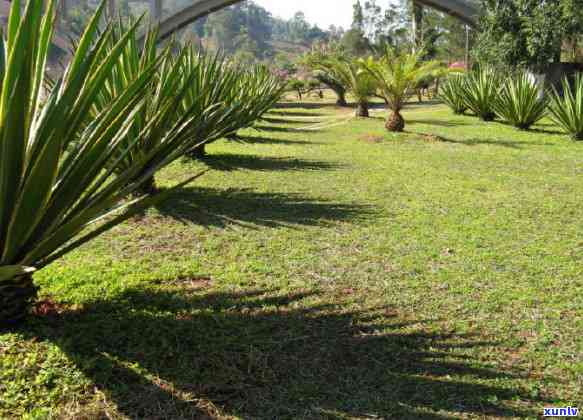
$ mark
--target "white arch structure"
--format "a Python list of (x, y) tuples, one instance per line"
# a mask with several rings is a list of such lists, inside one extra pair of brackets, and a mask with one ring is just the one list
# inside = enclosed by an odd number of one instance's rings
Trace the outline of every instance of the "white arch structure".
[[(164, 39), (196, 20), (211, 13), (245, 0), (193, 0), (191, 5), (177, 12), (166, 18), (162, 18), (162, 4), (163, 0), (148, 0), (149, 4), (151, 19), (155, 22), (159, 23), (160, 27), (159, 35), (160, 39)], [(453, 16), (474, 27), (480, 14), (480, 10), (476, 3), (476, 0), (413, 0), (419, 5), (431, 7)], [(109, 0), (107, 10), (110, 15), (114, 16), (117, 0)], [(69, 0), (60, 0), (60, 13), (68, 13), (69, 5)], [(4, 6), (5, 9), (9, 9), (10, 5), (9, 0), (0, 0), (0, 6)], [(59, 41), (58, 46), (65, 51), (66, 48), (66, 42)]]
[[(221, 9), (245, 0), (194, 0), (192, 4), (169, 17), (161, 20), (160, 0), (150, 0), (151, 8), (151, 14), (155, 20), (158, 20), (160, 25), (160, 38), (163, 39), (168, 37), (175, 32), (180, 29), (202, 17)], [(480, 10), (474, 1), (468, 0), (414, 0), (421, 5), (431, 7), (453, 16), (461, 20), (465, 23), (474, 27), (480, 14)]]

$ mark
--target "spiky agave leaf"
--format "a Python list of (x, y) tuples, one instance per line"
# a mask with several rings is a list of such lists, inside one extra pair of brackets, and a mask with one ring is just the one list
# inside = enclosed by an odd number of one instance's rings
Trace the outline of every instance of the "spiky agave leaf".
[(525, 73), (521, 73), (516, 76), (508, 78), (500, 90), (497, 98), (494, 104), (494, 110), (499, 117), (511, 124), (520, 129), (527, 129), (540, 120), (545, 117), (548, 102), (544, 95), (541, 95), (539, 86)]
[[(138, 76), (89, 122), (87, 117), (110, 78), (120, 57), (137, 29), (138, 21), (112, 43), (113, 31), (110, 25), (99, 33), (98, 27), (104, 7), (103, 2), (90, 21), (63, 76), (48, 93), (42, 90), (50, 41), (54, 29), (55, 1), (28, 1), (23, 16), (19, 16), (20, 0), (14, 0), (12, 6), (6, 39), (0, 40), (0, 71), (3, 75), (0, 87), (0, 296), (3, 306), (0, 312), (0, 322), (21, 317), (34, 296), (33, 285), (28, 271), (22, 274), (23, 267), (41, 268), (102, 232), (123, 221), (161, 197), (126, 200), (157, 167), (165, 158), (139, 160), (115, 176), (109, 165), (113, 158), (122, 159), (133, 150), (142, 138), (137, 138), (127, 143), (127, 134), (132, 128), (133, 116), (145, 106), (145, 97), (160, 63), (157, 59), (143, 68)], [(105, 218), (110, 221), (90, 230), (85, 229)], [(21, 267), (20, 271), (9, 275), (13, 267)], [(164, 114), (155, 114), (158, 119)]]
[(269, 110), (271, 110), (280, 99), (284, 91), (285, 87), (279, 78), (272, 74), (270, 70), (264, 66), (257, 65), (249, 69), (244, 69), (239, 66), (236, 70), (239, 76), (237, 81), (238, 87), (236, 88), (237, 96), (235, 102), (238, 106), (237, 115), (237, 126), (231, 131), (234, 133), (239, 130), (250, 127), (257, 121), (261, 119)]
[(216, 103), (220, 103), (225, 111), (224, 117), (213, 126), (208, 126), (209, 130), (199, 133), (199, 147), (224, 137), (235, 134), (239, 130), (251, 126), (265, 114), (281, 97), (284, 90), (284, 86), (277, 77), (271, 74), (266, 68), (259, 66), (246, 70), (231, 63), (220, 54), (210, 55), (196, 51), (191, 47), (185, 47), (183, 66), (183, 77), (190, 75), (188, 93), (184, 96), (183, 104), (185, 108), (194, 107), (198, 109), (202, 109)]
[(483, 67), (469, 74), (466, 83), (463, 85), (462, 90), (467, 107), (481, 119), (485, 121), (491, 121), (495, 119), (496, 115), (494, 109), (501, 83), (500, 78), (495, 70)]
[(466, 75), (458, 73), (452, 73), (447, 79), (440, 92), (439, 97), (455, 114), (461, 115), (468, 109), (464, 97), (463, 89), (466, 82)]
[(573, 139), (579, 141), (583, 140), (583, 76), (578, 73), (572, 85), (566, 77), (562, 84), (563, 95), (559, 94), (555, 89), (552, 94), (549, 105), (549, 110), (550, 118), (568, 134)]
[[(133, 121), (118, 152), (110, 164), (116, 174), (120, 174), (138, 163), (144, 170), (134, 175), (138, 180), (148, 174), (145, 186), (140, 192), (151, 193), (155, 192), (154, 173), (184, 155), (191, 148), (205, 139), (205, 133), (210, 128), (217, 129), (228, 120), (229, 112), (217, 101), (210, 100), (204, 104), (202, 99), (208, 91), (212, 91), (219, 80), (209, 78), (208, 83), (201, 87), (198, 97), (187, 106), (183, 106), (185, 98), (190, 94), (191, 84), (196, 76), (196, 72), (184, 73), (183, 62), (188, 58), (184, 52), (175, 56), (171, 54), (172, 43), (159, 53), (157, 47), (158, 29), (150, 29), (146, 35), (144, 44), (140, 45), (135, 33), (130, 37), (93, 109), (93, 114), (98, 115), (115, 98), (122, 92), (149, 66), (156, 62), (160, 64), (144, 95), (144, 104), (132, 116)], [(112, 36), (109, 43), (110, 50), (126, 30), (125, 25), (119, 22), (112, 31)]]

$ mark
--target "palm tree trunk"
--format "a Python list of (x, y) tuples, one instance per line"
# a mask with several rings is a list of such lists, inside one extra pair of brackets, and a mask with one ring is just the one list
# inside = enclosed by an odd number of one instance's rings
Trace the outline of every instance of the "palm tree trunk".
[(19, 322), (28, 315), (32, 306), (36, 300), (38, 288), (34, 284), (32, 275), (23, 275), (0, 283), (0, 325), (13, 324)]
[(357, 106), (356, 116), (358, 117), (367, 118), (370, 116), (369, 113), (369, 106), (368, 102), (359, 102)]
[(400, 111), (393, 111), (387, 120), (387, 121), (385, 126), (388, 131), (395, 132), (400, 132), (404, 131), (405, 125), (405, 121), (400, 113)]
[(338, 97), (336, 103), (337, 106), (344, 107), (348, 106), (345, 95), (346, 95), (345, 91), (335, 91)]

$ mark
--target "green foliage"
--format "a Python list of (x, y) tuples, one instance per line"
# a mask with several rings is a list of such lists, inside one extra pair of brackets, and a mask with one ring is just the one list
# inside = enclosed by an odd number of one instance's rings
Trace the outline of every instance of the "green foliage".
[(427, 76), (437, 74), (441, 72), (440, 63), (433, 61), (423, 62), (420, 58), (420, 54), (411, 53), (407, 54), (397, 54), (391, 49), (387, 48), (380, 60), (374, 60), (372, 57), (367, 60), (361, 60), (362, 64), (375, 79), (378, 83), (379, 89), (387, 100), (389, 108), (394, 111), (399, 111), (403, 109), (406, 101), (414, 92), (415, 86)]
[(497, 98), (494, 104), (494, 110), (499, 117), (511, 124), (520, 129), (527, 129), (539, 121), (546, 115), (547, 101), (541, 93), (540, 88), (527, 73), (522, 73), (516, 76), (508, 78), (500, 90)]
[(563, 82), (563, 95), (560, 95), (556, 90), (551, 94), (551, 98), (549, 106), (549, 111), (551, 119), (575, 140), (579, 141), (583, 140), (583, 76), (579, 73), (576, 77), (573, 86), (566, 78)]
[(344, 86), (346, 86), (348, 90), (355, 98), (357, 103), (367, 107), (370, 99), (375, 93), (379, 84), (370, 73), (364, 69), (359, 61), (352, 59), (331, 57), (320, 62), (319, 67), (330, 74)]
[[(219, 130), (229, 121), (223, 117), (229, 110), (216, 104), (200, 106), (193, 104), (188, 107), (181, 106), (191, 86), (191, 81), (198, 69), (191, 69), (185, 73), (182, 64), (186, 57), (182, 51), (175, 58), (171, 53), (172, 44), (160, 53), (157, 52), (157, 30), (151, 30), (147, 34), (143, 48), (140, 46), (135, 31), (131, 34), (103, 89), (97, 99), (90, 115), (92, 119), (97, 118), (115, 98), (124, 93), (131, 85), (150, 66), (157, 65), (157, 70), (144, 95), (143, 104), (131, 114), (132, 124), (122, 140), (120, 149), (114, 156), (113, 168), (118, 175), (122, 175), (130, 168), (138, 164), (144, 169), (134, 175), (135, 180), (149, 175), (149, 181), (146, 186), (146, 192), (155, 192), (153, 169), (159, 170), (176, 160), (197, 144), (206, 141), (205, 133), (209, 131), (210, 126), (214, 130)], [(114, 26), (111, 36), (108, 41), (108, 52), (112, 51), (121, 38), (128, 31), (121, 22)], [(210, 77), (207, 86), (199, 86), (199, 100), (205, 97), (206, 91), (214, 88), (214, 84), (220, 84), (220, 74), (216, 74), (212, 84)]]
[(502, 2), (497, 0), (482, 0), (483, 15), (478, 26), (479, 33), (475, 51), (475, 55), (478, 61), (492, 65), (515, 66), (521, 66), (530, 68), (536, 71), (543, 71), (550, 62), (559, 62), (563, 40), (581, 33), (581, 26), (583, 19), (580, 2), (572, 0), (541, 1), (537, 0), (510, 0)]
[(368, 60), (361, 60), (361, 64), (376, 81), (381, 95), (386, 101), (388, 106), (392, 113), (387, 121), (386, 128), (390, 131), (394, 131), (399, 132), (404, 130), (405, 126), (405, 121), (399, 112), (404, 108), (406, 101), (415, 91), (420, 82), (429, 76), (434, 75), (442, 74), (444, 71), (439, 63), (435, 61), (421, 61), (420, 53), (398, 54), (392, 49), (388, 47), (379, 61), (370, 56)]
[[(245, 2), (216, 12), (201, 20), (198, 26), (197, 36), (206, 38), (215, 49), (230, 54), (241, 53), (259, 60), (269, 56), (272, 52), (270, 41), (272, 37), (272, 19), (268, 11), (252, 2)], [(203, 30), (199, 30), (202, 25)], [(192, 29), (197, 30), (196, 26)]]
[(287, 86), (289, 89), (294, 90), (300, 90), (304, 89), (306, 85), (305, 82), (299, 79), (292, 79), (288, 81)]
[(371, 49), (371, 45), (368, 39), (362, 31), (353, 28), (346, 32), (343, 37), (341, 41), (343, 48), (353, 56), (362, 56), (370, 53)]
[(439, 98), (456, 114), (462, 114), (469, 108), (466, 104), (464, 93), (464, 87), (467, 81), (466, 75), (455, 73), (450, 75), (444, 84), (441, 88)]
[(329, 59), (340, 59), (346, 55), (345, 51), (339, 43), (330, 43), (325, 45), (314, 46), (311, 51), (305, 54), (301, 59), (301, 63), (313, 71), (313, 76), (320, 84), (324, 84), (329, 88), (334, 91), (338, 98), (337, 105), (342, 106), (347, 106), (346, 97), (348, 86), (344, 84), (343, 80), (337, 77), (336, 73), (332, 69), (325, 64)]
[(130, 139), (129, 134), (134, 128), (134, 116), (148, 106), (146, 99), (162, 60), (154, 59), (143, 65), (130, 82), (122, 89), (88, 122), (87, 117), (108, 84), (132, 41), (139, 21), (125, 31), (118, 33), (109, 25), (99, 32), (99, 25), (105, 2), (100, 6), (87, 27), (63, 76), (48, 93), (43, 91), (44, 78), (51, 37), (54, 30), (54, 1), (49, 3), (43, 16), (43, 2), (28, 2), (24, 14), (20, 17), (20, 1), (15, 1), (12, 6), (6, 39), (0, 40), (0, 72), (2, 76), (0, 107), (0, 249), (2, 320), (14, 319), (23, 315), (22, 299), (30, 300), (34, 295), (26, 275), (6, 279), (6, 268), (26, 271), (25, 267), (41, 268), (160, 200), (171, 191), (155, 197), (140, 196), (133, 199), (126, 199), (170, 159), (156, 148), (143, 159), (137, 159), (122, 168), (117, 165), (143, 144), (155, 140), (174, 104), (169, 102), (152, 114), (146, 129)]
[(495, 119), (496, 115), (494, 109), (494, 105), (497, 99), (500, 85), (500, 78), (495, 70), (491, 68), (482, 67), (468, 75), (467, 80), (462, 89), (467, 107), (482, 120), (487, 121), (491, 121)]
[(193, 48), (187, 47), (183, 52), (184, 58), (181, 63), (182, 69), (182, 75), (186, 78), (187, 94), (182, 102), (183, 112), (200, 112), (218, 105), (225, 112), (211, 124), (205, 125), (196, 135), (200, 144), (207, 144), (223, 137), (235, 134), (238, 130), (252, 125), (274, 106), (281, 97), (284, 90), (284, 86), (279, 79), (263, 66), (252, 66), (245, 68), (232, 64), (221, 55), (210, 56), (196, 52)]

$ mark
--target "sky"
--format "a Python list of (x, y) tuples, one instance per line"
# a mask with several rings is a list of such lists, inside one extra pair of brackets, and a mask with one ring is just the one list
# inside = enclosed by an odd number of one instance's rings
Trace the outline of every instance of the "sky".
[(330, 25), (343, 26), (346, 30), (350, 27), (352, 20), (352, 6), (355, 0), (253, 0), (258, 4), (270, 11), (274, 16), (289, 19), (298, 11), (304, 11), (307, 20), (311, 23), (316, 24), (323, 29), (327, 29)]

